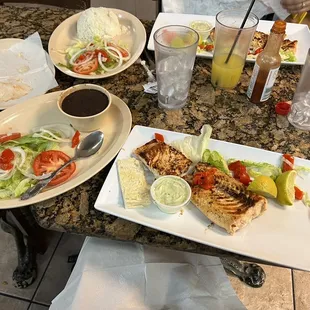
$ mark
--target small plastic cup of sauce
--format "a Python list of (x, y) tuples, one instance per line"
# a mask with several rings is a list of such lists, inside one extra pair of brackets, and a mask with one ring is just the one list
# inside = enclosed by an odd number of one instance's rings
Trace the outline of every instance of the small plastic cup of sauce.
[(191, 188), (187, 182), (183, 179), (177, 176), (171, 176), (169, 175), (160, 177), (152, 184), (151, 189), (151, 195), (152, 199), (161, 211), (169, 214), (176, 213), (190, 201), (191, 195)]

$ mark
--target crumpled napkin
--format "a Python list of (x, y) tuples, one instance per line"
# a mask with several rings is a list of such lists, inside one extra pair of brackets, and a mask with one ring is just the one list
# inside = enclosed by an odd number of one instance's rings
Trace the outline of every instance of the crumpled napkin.
[(44, 51), (39, 33), (37, 32), (21, 42), (13, 45), (7, 50), (0, 51), (0, 82), (5, 83), (23, 83), (30, 86), (31, 90), (28, 94), (18, 99), (9, 101), (1, 104), (1, 106), (5, 105), (10, 106), (22, 102), (26, 100), (45, 93), (50, 89), (56, 87), (58, 84), (54, 76), (54, 68), (51, 62), (49, 64), (47, 60), (48, 54)]
[(100, 239), (87, 237), (83, 246), (77, 262), (65, 288), (52, 302), (50, 310), (65, 310), (103, 309), (112, 310), (116, 309), (147, 310), (186, 310), (190, 309), (201, 310), (242, 310), (246, 309), (239, 300), (234, 291), (219, 259), (215, 257), (146, 246), (134, 243)]

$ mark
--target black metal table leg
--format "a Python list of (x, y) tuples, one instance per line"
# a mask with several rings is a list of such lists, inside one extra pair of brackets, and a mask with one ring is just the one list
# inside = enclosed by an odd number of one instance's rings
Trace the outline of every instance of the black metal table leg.
[(0, 226), (4, 232), (11, 234), (14, 237), (17, 248), (18, 260), (18, 264), (14, 272), (12, 277), (14, 286), (18, 288), (25, 288), (32, 284), (36, 278), (37, 270), (36, 258), (36, 254), (35, 250), (28, 237), (22, 233), (20, 229), (17, 228), (11, 221), (7, 210), (2, 210), (0, 213)]

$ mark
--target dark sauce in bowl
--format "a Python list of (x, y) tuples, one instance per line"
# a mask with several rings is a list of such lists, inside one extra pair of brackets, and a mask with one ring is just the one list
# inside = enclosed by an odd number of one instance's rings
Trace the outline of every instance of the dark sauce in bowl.
[(70, 115), (78, 117), (86, 117), (95, 115), (103, 111), (107, 108), (109, 103), (109, 99), (107, 95), (100, 91), (92, 89), (81, 89), (83, 90), (78, 90), (72, 93), (65, 97), (62, 103), (61, 107), (64, 112)]

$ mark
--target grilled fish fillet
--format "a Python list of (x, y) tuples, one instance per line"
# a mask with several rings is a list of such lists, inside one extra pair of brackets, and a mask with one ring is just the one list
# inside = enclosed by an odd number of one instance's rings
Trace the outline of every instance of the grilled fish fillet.
[[(249, 224), (252, 220), (262, 214), (267, 208), (267, 199), (261, 196), (247, 190), (243, 184), (219, 170), (217, 170), (214, 175), (214, 187), (209, 190), (204, 189), (199, 186), (195, 186), (191, 185), (192, 189), (192, 195), (191, 200), (196, 207), (213, 222), (226, 230), (229, 234), (233, 234), (238, 230)], [(196, 172), (204, 172), (215, 167), (202, 163), (198, 163), (196, 167)], [(190, 184), (192, 180), (188, 177), (184, 177)]]
[(134, 151), (134, 154), (152, 171), (155, 176), (172, 175), (180, 176), (186, 173), (192, 163), (187, 157), (177, 150), (163, 142), (158, 141), (155, 139), (152, 140)]

